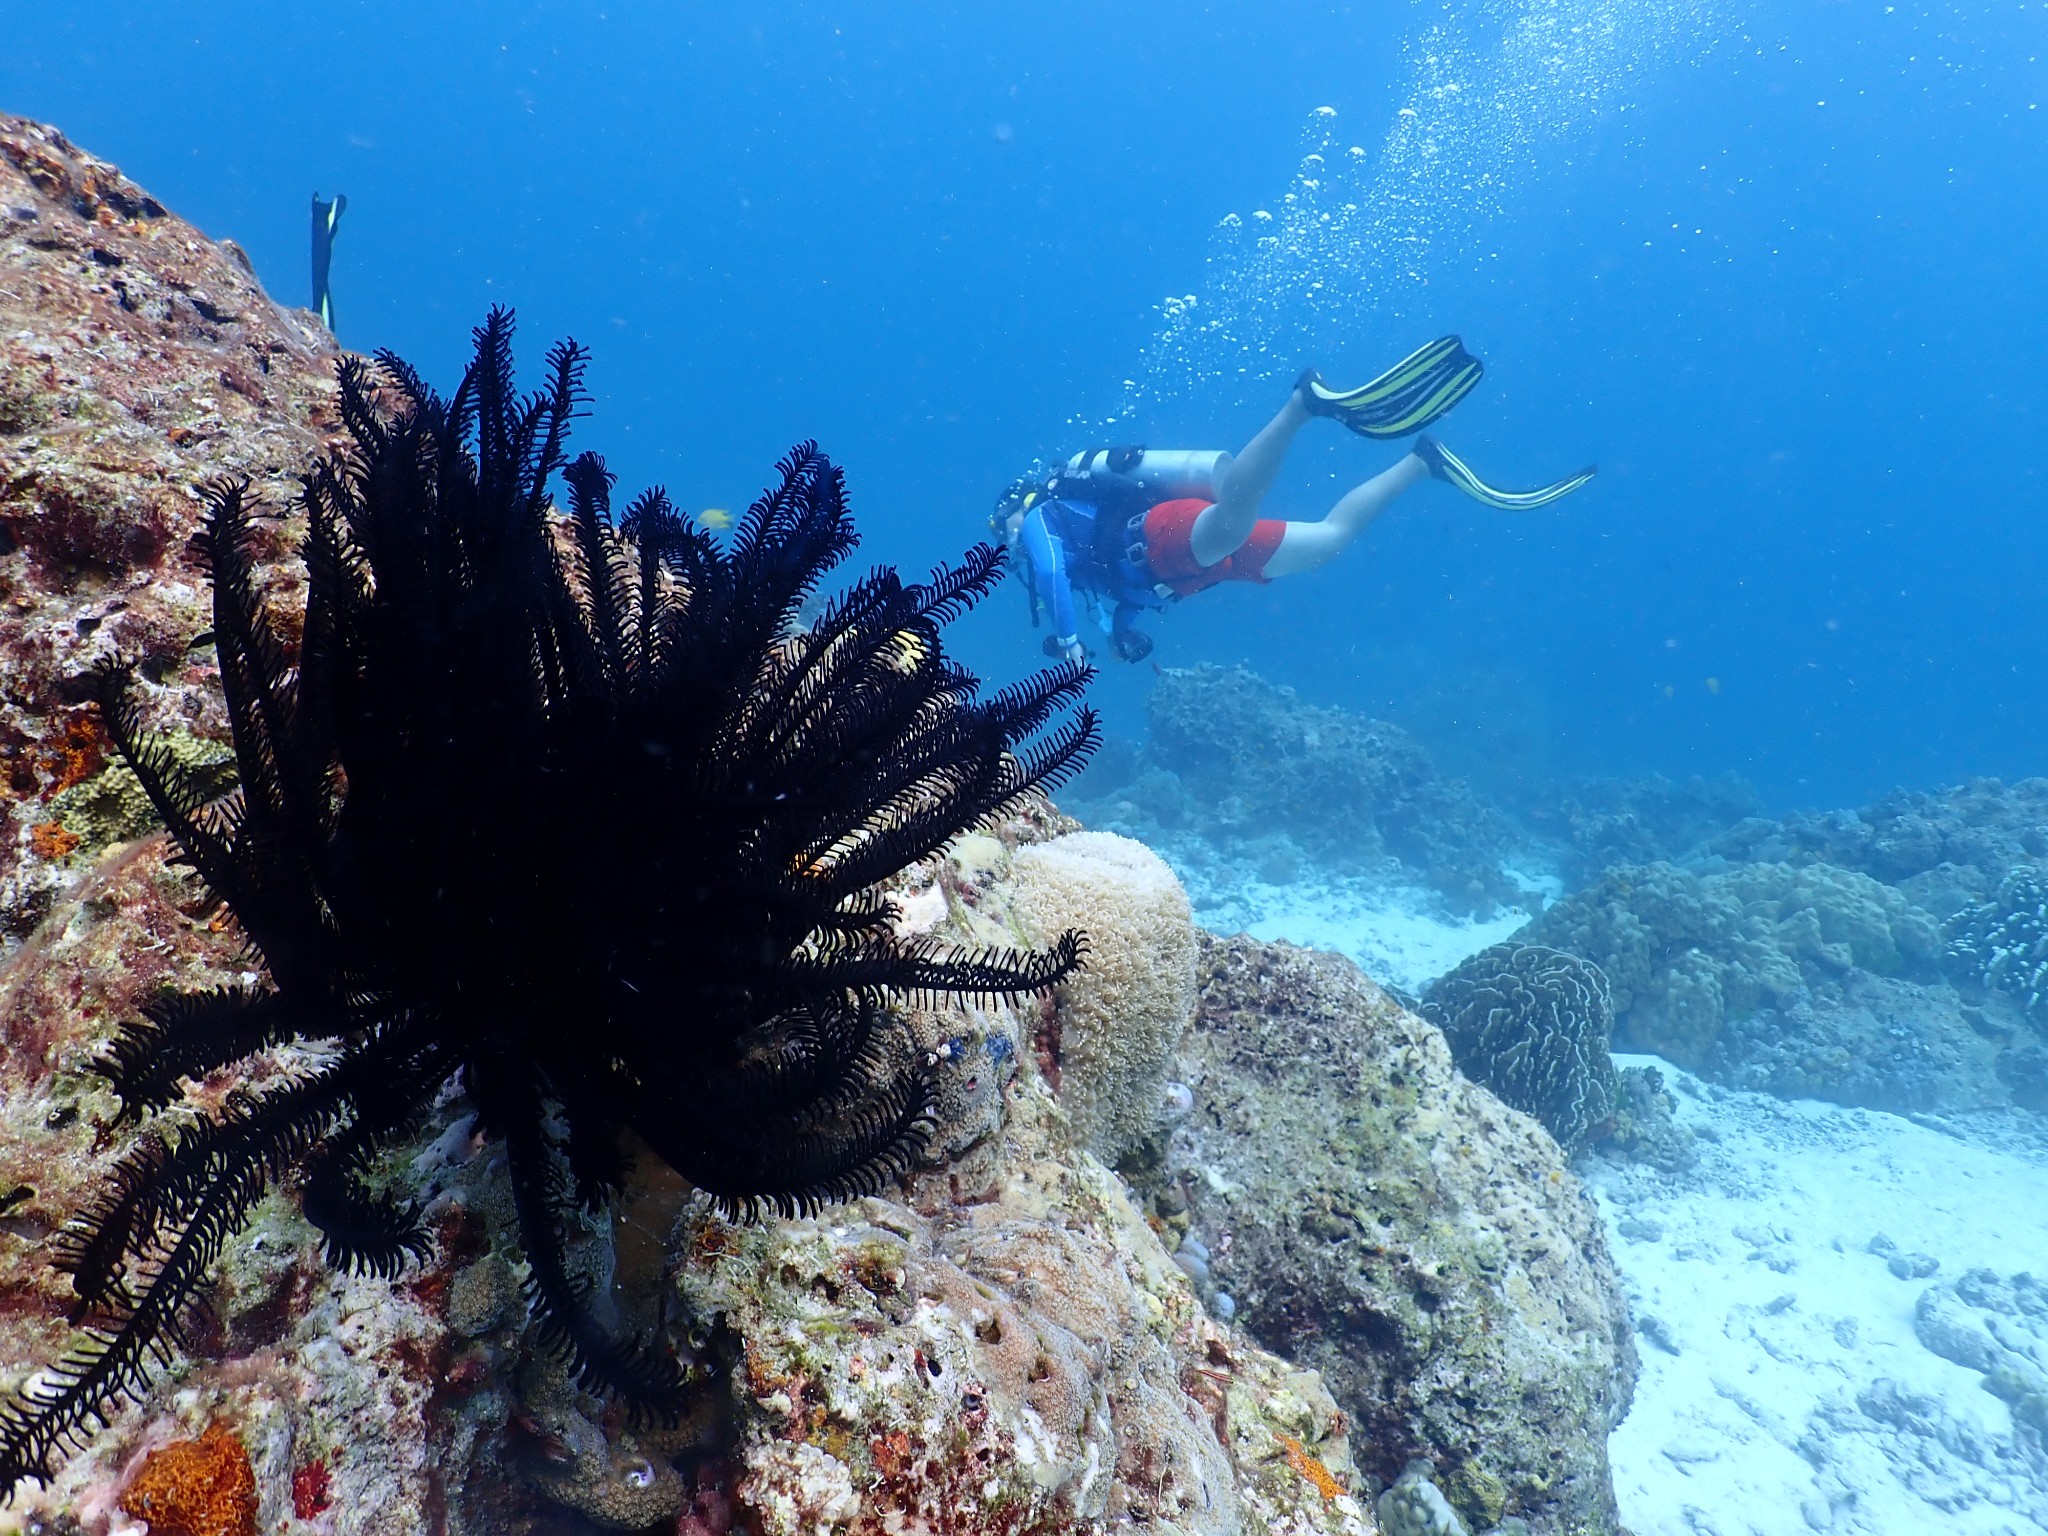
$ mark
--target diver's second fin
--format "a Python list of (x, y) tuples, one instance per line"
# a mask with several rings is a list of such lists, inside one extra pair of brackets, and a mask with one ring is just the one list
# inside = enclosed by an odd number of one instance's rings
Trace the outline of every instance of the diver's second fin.
[(1588, 483), (1596, 474), (1598, 466), (1589, 466), (1571, 476), (1527, 492), (1502, 491), (1483, 482), (1464, 461), (1435, 439), (1425, 435), (1417, 438), (1412, 450), (1429, 468), (1433, 477), (1450, 484), (1483, 505), (1506, 511), (1522, 511), (1540, 508), (1558, 500)]
[(1483, 364), (1464, 350), (1460, 338), (1452, 334), (1429, 342), (1368, 383), (1351, 390), (1330, 389), (1313, 369), (1306, 370), (1297, 381), (1296, 391), (1309, 413), (1334, 419), (1360, 435), (1381, 440), (1400, 438), (1425, 429), (1469, 394), (1483, 376)]

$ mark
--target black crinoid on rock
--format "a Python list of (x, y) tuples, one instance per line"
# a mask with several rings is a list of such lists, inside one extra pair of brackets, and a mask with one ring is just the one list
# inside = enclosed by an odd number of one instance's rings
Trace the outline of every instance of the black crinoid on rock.
[[(409, 1136), (455, 1074), (506, 1157), (537, 1322), (586, 1384), (658, 1414), (677, 1405), (686, 1373), (658, 1346), (608, 1331), (567, 1249), (571, 1224), (621, 1189), (632, 1138), (736, 1212), (794, 1211), (876, 1190), (911, 1165), (931, 1131), (931, 1072), (890, 1003), (906, 996), (1012, 996), (1047, 989), (1079, 963), (1078, 934), (1043, 952), (960, 953), (897, 937), (876, 883), (1078, 767), (1097, 735), (1079, 666), (1062, 666), (990, 696), (942, 651), (940, 630), (998, 581), (1001, 554), (985, 545), (918, 585), (884, 567), (847, 586), (800, 629), (796, 614), (856, 543), (839, 472), (810, 444), (793, 451), (722, 550), (654, 490), (613, 519), (603, 461), (564, 453), (584, 357), (562, 344), (538, 395), (513, 393), (510, 315), (493, 313), (458, 391), (444, 401), (396, 358), (341, 366), (341, 408), (353, 446), (305, 477), (307, 604), (295, 657), (267, 617), (252, 567), (253, 509), (242, 486), (215, 489), (202, 537), (240, 788), (214, 802), (149, 734), (129, 675), (109, 670), (100, 694), (109, 728), (191, 865), (225, 904), (268, 974), (262, 987), (160, 997), (108, 1047), (100, 1067), (144, 1135), (60, 1241), (81, 1337), (0, 1420), (0, 1491), (40, 1479), (180, 1346), (180, 1326), (212, 1263), (271, 1182), (290, 1175), (333, 1263), (392, 1276), (430, 1247), (417, 1210), (370, 1178), (379, 1151)], [(317, 1043), (298, 1066), (207, 1114), (180, 1107), (184, 1082), (289, 1042)], [(567, 510), (548, 494), (560, 470)]]

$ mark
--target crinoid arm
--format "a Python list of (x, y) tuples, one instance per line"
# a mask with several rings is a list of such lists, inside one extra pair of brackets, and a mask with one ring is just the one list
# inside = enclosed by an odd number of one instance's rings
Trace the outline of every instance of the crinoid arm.
[(687, 1121), (665, 1112), (659, 1093), (636, 1098), (634, 1127), (664, 1160), (717, 1199), (728, 1214), (749, 1218), (770, 1211), (785, 1215), (811, 1212), (832, 1203), (881, 1192), (909, 1171), (928, 1147), (935, 1125), (930, 1065), (897, 1016), (874, 1004), (854, 1002), (786, 1013), (772, 1045), (733, 1065), (700, 1073), (708, 1088)]
[(121, 1100), (124, 1119), (138, 1119), (176, 1103), (184, 1093), (182, 1079), (197, 1079), (299, 1035), (318, 1035), (277, 992), (237, 987), (190, 993), (164, 992), (141, 1006), (142, 1019), (124, 1023), (93, 1065)]
[(573, 1129), (566, 1136), (552, 1129), (548, 1107), (533, 1085), (516, 1072), (502, 1075), (488, 1068), (476, 1075), (474, 1086), (488, 1116), (504, 1126), (508, 1172), (528, 1265), (527, 1298), (541, 1344), (559, 1353), (582, 1386), (617, 1397), (636, 1419), (671, 1422), (683, 1411), (688, 1378), (681, 1364), (652, 1340), (620, 1336), (596, 1316), (594, 1281), (574, 1268), (567, 1237), (581, 1205), (571, 1170), (576, 1158)]

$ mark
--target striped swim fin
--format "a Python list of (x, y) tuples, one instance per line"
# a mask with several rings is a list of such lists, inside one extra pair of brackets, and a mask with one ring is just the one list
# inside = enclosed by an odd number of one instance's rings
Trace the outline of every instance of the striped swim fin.
[(1374, 379), (1354, 389), (1341, 391), (1328, 387), (1313, 369), (1305, 370), (1295, 387), (1309, 413), (1334, 419), (1360, 435), (1380, 440), (1404, 437), (1428, 427), (1469, 394), (1483, 376), (1483, 364), (1467, 352), (1455, 334), (1429, 342)]
[(1413, 450), (1429, 467), (1433, 476), (1450, 484), (1483, 505), (1506, 511), (1524, 511), (1542, 507), (1558, 500), (1588, 483), (1596, 474), (1598, 466), (1590, 466), (1570, 476), (1542, 487), (1524, 492), (1502, 491), (1483, 482), (1465, 462), (1433, 438), (1425, 436), (1418, 439)]

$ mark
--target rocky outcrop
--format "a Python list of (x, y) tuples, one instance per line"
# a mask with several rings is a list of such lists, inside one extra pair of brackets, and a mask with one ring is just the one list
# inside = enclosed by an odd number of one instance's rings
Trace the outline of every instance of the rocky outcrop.
[[(614, 1225), (590, 1233), (587, 1257), (634, 1321), (664, 1326), (700, 1368), (698, 1408), (679, 1427), (629, 1430), (569, 1384), (530, 1335), (510, 1255), (511, 1207), (501, 1165), (478, 1151), (459, 1097), (394, 1173), (435, 1214), (436, 1256), (398, 1283), (334, 1274), (289, 1197), (271, 1199), (221, 1270), (188, 1360), (76, 1455), (52, 1489), (29, 1493), (0, 1519), (0, 1530), (110, 1507), (130, 1494), (148, 1449), (238, 1443), (253, 1470), (251, 1517), (265, 1530), (291, 1530), (313, 1487), (338, 1532), (560, 1532), (561, 1510), (611, 1530), (681, 1519), (685, 1531), (882, 1532), (906, 1509), (942, 1528), (989, 1532), (1082, 1531), (1369, 1533), (1375, 1529), (1349, 1454), (1349, 1423), (1313, 1371), (1287, 1364), (1204, 1314), (1192, 1286), (1114, 1174), (1076, 1145), (1072, 1124), (1030, 1057), (1035, 1018), (1000, 1005), (917, 1015), (920, 1036), (945, 1051), (940, 1107), (947, 1121), (931, 1163), (899, 1193), (788, 1222), (728, 1223), (657, 1168), (644, 1166)], [(158, 985), (225, 985), (246, 976), (246, 961), (157, 837), (104, 857), (0, 975), (0, 1197), (0, 1388), (12, 1389), (64, 1345), (68, 1291), (48, 1263), (48, 1235), (88, 1199), (131, 1134), (86, 1063), (111, 1024)], [(1044, 841), (1064, 825), (1044, 810), (1004, 825), (966, 865), (939, 858), (913, 872), (899, 899), (908, 914), (950, 890), (949, 939), (986, 938), (1010, 899), (1001, 878), (1018, 847)], [(1104, 927), (1122, 923), (1111, 894), (1090, 913)], [(260, 1074), (293, 1068), (282, 1052)]]
[[(928, 1168), (895, 1197), (759, 1225), (722, 1222), (675, 1180), (644, 1161), (614, 1223), (594, 1223), (576, 1249), (628, 1323), (661, 1329), (696, 1370), (696, 1406), (678, 1425), (633, 1427), (573, 1385), (527, 1327), (504, 1175), (457, 1095), (382, 1176), (429, 1210), (435, 1255), (396, 1282), (335, 1274), (289, 1193), (267, 1200), (221, 1264), (176, 1365), (0, 1517), (0, 1531), (103, 1529), (118, 1509), (238, 1531), (415, 1534), (882, 1530), (914, 1507), (942, 1528), (994, 1533), (1100, 1529), (1371, 1534), (1343, 1417), (1318, 1380), (1204, 1316), (1188, 1280), (1105, 1168), (1082, 1149), (1033, 1052), (1057, 1045), (1058, 1003), (913, 1012), (912, 1027), (938, 1064), (940, 1130)], [(258, 979), (233, 930), (169, 851), (83, 700), (90, 669), (115, 654), (135, 661), (180, 754), (202, 769), (222, 761), (223, 718), (201, 577), (187, 547), (207, 479), (244, 474), (276, 505), (330, 439), (334, 345), (314, 321), (267, 299), (235, 246), (209, 240), (52, 128), (0, 117), (0, 962), (0, 1391), (12, 1394), (65, 1346), (70, 1292), (49, 1264), (51, 1236), (93, 1196), (134, 1135), (89, 1064), (112, 1028), (157, 989), (247, 985)], [(1004, 881), (1017, 848), (1071, 829), (1043, 805), (909, 873), (898, 893), (906, 929), (975, 942), (1014, 942)], [(1192, 942), (1171, 876), (1102, 881), (1089, 915), (1110, 937), (1156, 931), (1163, 910), (1184, 950)], [(1166, 978), (1158, 1040), (1130, 1092), (1151, 1098), (1186, 1001), (1186, 975)], [(203, 1105), (304, 1064), (287, 1048), (197, 1086)], [(282, 560), (264, 576), (288, 640), (298, 593)]]
[[(214, 1278), (184, 1359), (0, 1518), (0, 1530), (101, 1528), (123, 1507), (168, 1512), (195, 1468), (231, 1468), (231, 1528), (332, 1533), (861, 1532), (924, 1527), (990, 1533), (1108, 1530), (1371, 1535), (1370, 1499), (1420, 1455), (1475, 1530), (1521, 1512), (1540, 1530), (1604, 1530), (1610, 1509), (1595, 1431), (1627, 1398), (1601, 1247), (1555, 1147), (1536, 1126), (1452, 1075), (1441, 1038), (1335, 961), (1252, 946), (1212, 947), (1178, 1093), (1161, 1079), (1186, 1006), (1188, 927), (1171, 880), (1131, 849), (1055, 841), (1074, 827), (1040, 805), (908, 872), (896, 891), (903, 930), (966, 944), (1016, 942), (1050, 888), (1121, 957), (1040, 1003), (912, 1011), (912, 1031), (937, 1064), (939, 1132), (929, 1161), (896, 1192), (787, 1222), (729, 1223), (658, 1167), (640, 1167), (616, 1217), (578, 1238), (580, 1260), (629, 1325), (661, 1330), (695, 1372), (694, 1409), (676, 1426), (631, 1426), (569, 1382), (526, 1325), (504, 1176), (456, 1095), (381, 1177), (424, 1203), (437, 1241), (432, 1260), (394, 1283), (333, 1273), (288, 1192), (267, 1202)], [(255, 978), (231, 928), (169, 855), (83, 702), (82, 678), (109, 655), (133, 658), (189, 762), (217, 764), (224, 727), (199, 574), (186, 547), (206, 479), (244, 473), (282, 505), (294, 474), (330, 443), (333, 344), (308, 317), (270, 303), (232, 246), (209, 240), (51, 129), (0, 120), (0, 752), (0, 1391), (17, 1389), (64, 1344), (69, 1291), (48, 1265), (50, 1240), (133, 1136), (88, 1064), (102, 1040), (154, 990), (246, 984)], [(1499, 832), (1391, 736), (1383, 740), (1383, 847), (1479, 902)], [(1304, 735), (1294, 782), (1347, 792), (1333, 751)], [(1083, 1143), (1119, 1153), (1150, 1182), (1148, 1211)], [(297, 593), (283, 562), (265, 575), (287, 634)], [(1148, 1026), (1119, 1057), (1117, 1021), (1142, 1004)], [(259, 1082), (302, 1064), (282, 1049), (253, 1068)], [(198, 1090), (213, 1103), (251, 1081), (216, 1075)], [(1160, 1131), (1193, 1100), (1168, 1158)]]
[(1262, 1343), (1320, 1372), (1355, 1423), (1354, 1453), (1378, 1487), (1394, 1483), (1416, 1457), (1434, 1467), (1434, 1481), (1475, 1531), (1520, 1517), (1537, 1533), (1611, 1533), (1618, 1530), (1605, 1453), (1607, 1432), (1627, 1408), (1636, 1366), (1626, 1310), (1595, 1210), (1544, 1129), (1456, 1074), (1442, 1034), (1395, 1002), (1341, 957), (1240, 939), (1204, 941), (1201, 1002), (1181, 1049), (1180, 1067), (1195, 1104), (1172, 1138), (1156, 1198), (1200, 1241), (1207, 1279), (1234, 1299), (1237, 1316)]
[(685, 1327), (737, 1337), (732, 1383), (739, 1485), (757, 1529), (772, 1536), (913, 1529), (1007, 1532), (1111, 1529), (1214, 1535), (1371, 1529), (1348, 1462), (1345, 1418), (1313, 1372), (1290, 1367), (1210, 1320), (1117, 1179), (1095, 1162), (1057, 1155), (1065, 1135), (1052, 1101), (1035, 1080), (1019, 1085), (1003, 1135), (954, 1168), (913, 1181), (903, 1200), (872, 1199), (813, 1220), (737, 1228), (696, 1207), (685, 1219), (678, 1290)]

